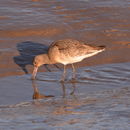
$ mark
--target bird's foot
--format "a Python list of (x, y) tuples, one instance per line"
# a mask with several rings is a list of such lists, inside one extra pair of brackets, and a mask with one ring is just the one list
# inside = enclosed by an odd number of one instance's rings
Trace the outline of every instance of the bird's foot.
[(63, 78), (59, 81), (62, 83), (63, 83), (68, 80), (64, 78)]
[(31, 79), (32, 80), (36, 80), (36, 77), (32, 76)]

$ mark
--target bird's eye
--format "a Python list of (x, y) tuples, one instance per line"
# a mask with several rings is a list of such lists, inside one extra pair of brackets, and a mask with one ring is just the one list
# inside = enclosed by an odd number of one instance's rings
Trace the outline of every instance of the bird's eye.
[(33, 65), (36, 65), (36, 62), (34, 60)]

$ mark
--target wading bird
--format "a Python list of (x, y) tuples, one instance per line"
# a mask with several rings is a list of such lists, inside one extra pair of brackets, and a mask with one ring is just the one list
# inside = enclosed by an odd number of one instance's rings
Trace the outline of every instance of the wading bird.
[(66, 65), (71, 63), (73, 71), (73, 75), (72, 78), (75, 78), (75, 68), (73, 64), (74, 63), (79, 62), (86, 58), (90, 57), (99, 53), (105, 50), (105, 46), (94, 46), (86, 44), (82, 42), (76, 41), (78, 40), (69, 39), (65, 39), (63, 40), (59, 40), (55, 42), (52, 43), (49, 48), (47, 54), (42, 54), (35, 56), (33, 63), (34, 67), (33, 73), (32, 75), (32, 79), (35, 79), (38, 68), (39, 67), (44, 64), (53, 64), (60, 63), (64, 65), (64, 70), (61, 81), (64, 81), (66, 73)]

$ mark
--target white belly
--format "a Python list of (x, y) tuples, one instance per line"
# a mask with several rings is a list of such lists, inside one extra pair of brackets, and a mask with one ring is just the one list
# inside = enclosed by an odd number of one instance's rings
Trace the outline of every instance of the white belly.
[(99, 53), (99, 52), (103, 52), (101, 51), (102, 50), (98, 51), (88, 54), (80, 56), (76, 56), (72, 57), (68, 56), (63, 56), (62, 58), (62, 55), (60, 59), (59, 57), (57, 61), (60, 63), (64, 64), (65, 65), (74, 63), (79, 62), (86, 58), (90, 57)]

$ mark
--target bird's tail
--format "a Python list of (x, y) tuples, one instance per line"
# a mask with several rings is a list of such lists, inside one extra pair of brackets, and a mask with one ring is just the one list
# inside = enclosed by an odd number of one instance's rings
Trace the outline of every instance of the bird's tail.
[(97, 47), (99, 48), (97, 49), (104, 51), (106, 47), (107, 46), (101, 45)]

